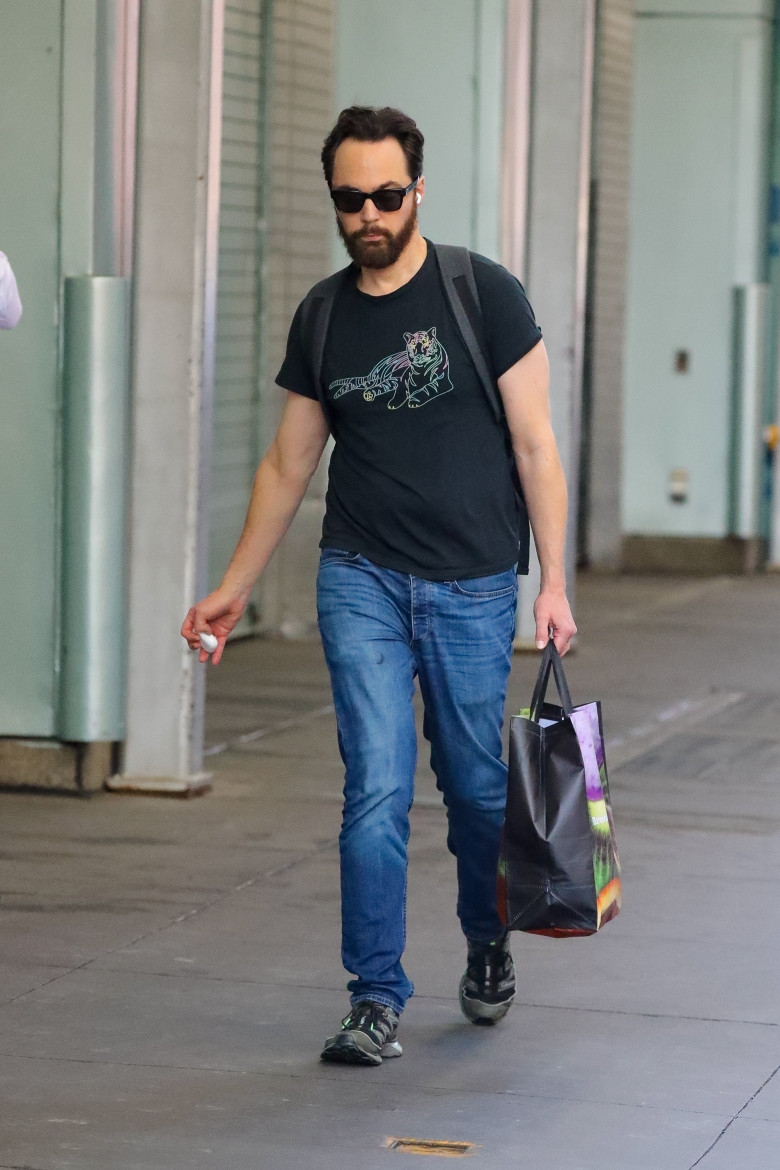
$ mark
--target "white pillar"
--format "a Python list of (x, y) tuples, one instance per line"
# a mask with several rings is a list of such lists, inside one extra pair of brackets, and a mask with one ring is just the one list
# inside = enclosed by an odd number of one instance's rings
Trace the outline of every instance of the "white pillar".
[(505, 267), (525, 285), (528, 218), (530, 134), (531, 130), (531, 96), (533, 0), (507, 0), (505, 50), (504, 116), (502, 162), (502, 259)]
[(110, 786), (185, 792), (197, 783), (201, 767), (204, 671), (178, 634), (186, 610), (206, 586), (206, 508), (212, 404), (214, 327), (218, 232), (223, 0), (141, 0), (133, 334), (133, 425), (127, 730), (123, 774)]
[[(550, 361), (553, 424), (569, 488), (569, 516), (566, 557), (569, 598), (573, 601), (576, 561), (576, 534), (588, 223), (588, 210), (595, 17), (595, 0), (534, 0), (532, 26), (528, 208), (524, 275), (528, 294), (543, 331)], [(533, 644), (535, 628), (531, 609), (539, 587), (538, 563), (532, 553), (532, 567), (528, 578), (521, 578), (517, 646)]]

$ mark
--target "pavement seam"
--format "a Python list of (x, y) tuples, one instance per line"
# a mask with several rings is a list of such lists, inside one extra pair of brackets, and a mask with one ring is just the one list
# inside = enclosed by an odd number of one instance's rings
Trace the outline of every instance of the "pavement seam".
[(731, 587), (734, 579), (728, 576), (719, 576), (712, 579), (694, 583), (686, 583), (671, 587), (660, 597), (615, 613), (609, 612), (609, 625), (641, 622), (655, 617), (659, 614), (693, 602), (698, 602), (712, 594)]
[[(218, 1067), (150, 1062), (105, 1060), (58, 1056), (38, 1056), (0, 1052), (0, 1058), (37, 1062), (62, 1063), (111, 1068), (137, 1068), (253, 1078), (271, 1078), (277, 1080), (328, 1082), (337, 1081), (337, 1075), (323, 1076), (317, 1061), (317, 1072), (297, 1072)], [(674, 1112), (688, 1116), (722, 1118), (723, 1114), (706, 1110), (682, 1108), (678, 1106), (659, 1105), (555, 1094), (535, 1093), (503, 1089), (462, 1088), (456, 1091), (469, 1096), (511, 1098), (545, 1101), (575, 1102), (596, 1105), (609, 1105), (627, 1109), (648, 1110), (666, 1113)], [(405, 1078), (400, 1087), (396, 1081), (387, 1086), (409, 1088), (436, 1095), (451, 1094), (452, 1086), (415, 1082)], [(6, 1169), (0, 1163), (0, 1170)]]
[(327, 842), (301, 857), (256, 875), (233, 887), (205, 903), (201, 904), (155, 928), (96, 955), (82, 963), (63, 971), (58, 975), (34, 988), (25, 991), (3, 1002), (0, 1006), (5, 1007), (41, 990), (46, 987), (79, 971), (85, 970), (94, 963), (117, 953), (126, 947), (133, 946), (157, 935), (215, 906), (242, 891), (298, 866), (336, 847), (338, 843), (337, 838)]
[(206, 748), (203, 753), (204, 758), (212, 757), (232, 748), (244, 744), (303, 725), (316, 719), (336, 713), (332, 703), (311, 710), (300, 715), (234, 737), (216, 745)]
[[(780, 1028), (780, 1021), (751, 1020), (719, 1017), (702, 1017), (672, 1013), (645, 1012), (583, 1006), (529, 1002), (514, 999), (515, 1008), (596, 1014), (610, 1016), (623, 1016), (631, 1018), (666, 1020), (672, 1021), (721, 1024), (762, 1028)], [(245, 986), (288, 988), (292, 985), (269, 980), (213, 975), (185, 969), (178, 971), (157, 971), (141, 970), (125, 967), (102, 966), (98, 971), (144, 978), (184, 979), (199, 979), (205, 982), (227, 983)], [(294, 988), (302, 991), (341, 992), (344, 988), (318, 984), (312, 985), (295, 983)], [(415, 993), (415, 1001), (450, 1003), (450, 997)], [(78, 967), (63, 974), (70, 974), (82, 969)]]
[(752, 1095), (742, 1106), (738, 1112), (731, 1118), (711, 1144), (688, 1170), (695, 1170), (695, 1167), (699, 1166), (720, 1141), (730, 1128), (780, 1071), (780, 1065), (773, 1071)]
[(622, 735), (606, 739), (605, 748), (611, 771), (624, 767), (654, 748), (660, 746), (682, 730), (699, 724), (721, 713), (747, 697), (744, 691), (709, 691), (682, 700), (659, 712), (647, 723), (632, 728)]
[[(698, 724), (746, 698), (745, 692), (708, 692), (704, 695), (697, 695), (682, 700), (657, 714), (650, 722), (631, 729), (623, 735), (607, 741), (606, 745), (613, 769), (632, 761), (640, 755), (663, 742), (682, 727)], [(327, 704), (299, 715), (231, 738), (205, 749), (203, 758), (215, 756), (229, 750), (308, 723), (335, 713), (333, 704)]]

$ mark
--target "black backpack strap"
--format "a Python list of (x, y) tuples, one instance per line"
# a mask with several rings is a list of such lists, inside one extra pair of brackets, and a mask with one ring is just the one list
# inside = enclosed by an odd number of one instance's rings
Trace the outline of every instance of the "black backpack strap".
[(351, 264), (319, 282), (309, 291), (302, 304), (302, 335), (304, 348), (308, 357), (318, 398), (329, 427), (333, 431), (333, 415), (327, 400), (322, 378), (325, 345), (333, 308), (337, 296), (353, 269)]
[[(506, 423), (503, 405), (492, 368), (484, 325), (484, 320), (469, 250), (463, 247), (448, 245), (435, 245), (435, 253), (448, 302), (496, 421)], [(530, 531), (528, 513), (514, 458), (512, 464), (512, 478), (518, 506), (518, 573), (528, 573), (530, 542)], [(507, 442), (511, 444), (507, 427)]]
[(470, 254), (468, 248), (449, 245), (435, 245), (434, 249), (448, 302), (479, 379), (495, 417), (499, 422), (504, 416), (503, 408), (495, 377), (491, 369), (483, 317)]

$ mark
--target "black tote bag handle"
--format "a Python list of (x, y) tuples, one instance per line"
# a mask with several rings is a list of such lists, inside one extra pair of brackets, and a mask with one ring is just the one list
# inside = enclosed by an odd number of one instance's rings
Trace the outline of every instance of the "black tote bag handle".
[(550, 638), (542, 655), (539, 671), (530, 706), (530, 720), (538, 722), (540, 712), (545, 699), (551, 668), (553, 673), (562, 709), (567, 717), (574, 709), (560, 656), (555, 645), (554, 639)]

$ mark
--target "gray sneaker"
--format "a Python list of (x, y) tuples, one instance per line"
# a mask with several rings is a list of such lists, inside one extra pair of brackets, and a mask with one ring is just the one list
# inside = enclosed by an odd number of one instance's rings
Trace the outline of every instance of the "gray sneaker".
[(402, 1048), (397, 1039), (399, 1017), (389, 1006), (366, 1000), (356, 1004), (342, 1022), (340, 1031), (327, 1039), (321, 1053), (322, 1061), (354, 1064), (381, 1065), (383, 1059), (402, 1056)]
[(467, 968), (460, 982), (459, 993), (460, 1007), (467, 1019), (478, 1025), (491, 1025), (496, 1023), (508, 1013), (516, 993), (515, 969), (509, 947), (508, 933), (488, 942), (468, 940)]

